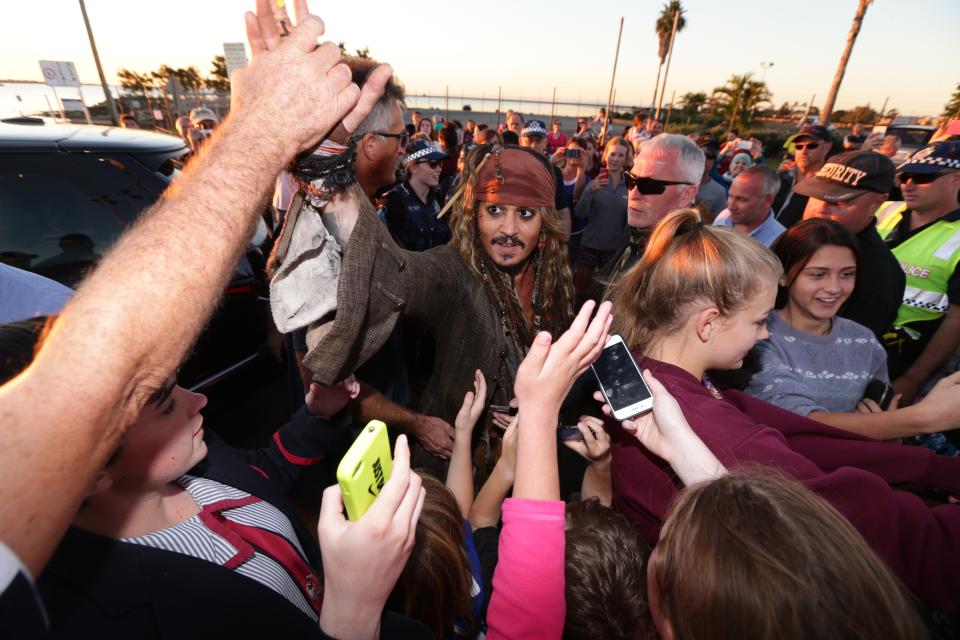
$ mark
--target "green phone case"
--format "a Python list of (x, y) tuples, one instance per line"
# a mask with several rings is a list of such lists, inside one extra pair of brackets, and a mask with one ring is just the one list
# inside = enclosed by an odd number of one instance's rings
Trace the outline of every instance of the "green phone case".
[(390, 476), (392, 469), (392, 461), (386, 423), (378, 420), (372, 420), (366, 425), (338, 465), (337, 476), (349, 520), (354, 521), (358, 520), (372, 504)]

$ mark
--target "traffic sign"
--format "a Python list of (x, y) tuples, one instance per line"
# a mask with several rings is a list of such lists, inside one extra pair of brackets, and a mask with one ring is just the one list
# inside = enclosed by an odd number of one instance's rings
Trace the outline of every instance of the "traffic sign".
[(41, 60), (39, 62), (44, 80), (46, 85), (54, 87), (61, 86), (80, 87), (81, 83), (73, 62), (67, 61), (47, 61)]
[(224, 54), (228, 75), (230, 79), (234, 70), (246, 67), (248, 63), (244, 43), (223, 43)]

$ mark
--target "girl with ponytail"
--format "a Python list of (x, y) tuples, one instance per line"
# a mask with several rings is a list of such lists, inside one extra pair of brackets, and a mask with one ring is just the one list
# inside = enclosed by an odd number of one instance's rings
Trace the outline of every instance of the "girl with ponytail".
[[(773, 309), (783, 267), (773, 252), (737, 230), (703, 225), (696, 211), (686, 209), (672, 212), (654, 228), (643, 257), (613, 285), (613, 333), (620, 333), (633, 352), (641, 369), (647, 369), (675, 397), (689, 425), (725, 468), (732, 470), (760, 465), (772, 467), (795, 479), (824, 498), (846, 517), (894, 572), (928, 606), (950, 610), (960, 609), (960, 507), (954, 504), (929, 507), (921, 498), (905, 491), (892, 491), (891, 485), (945, 490), (950, 496), (960, 493), (960, 459), (937, 456), (925, 449), (872, 440), (816, 422), (774, 406), (736, 390), (720, 390), (709, 380), (708, 370), (738, 369), (757, 340), (767, 339), (766, 319)], [(634, 433), (648, 425), (644, 418), (611, 426), (613, 506), (635, 522), (643, 539), (655, 544), (665, 516), (681, 485), (671, 469), (638, 442)]]

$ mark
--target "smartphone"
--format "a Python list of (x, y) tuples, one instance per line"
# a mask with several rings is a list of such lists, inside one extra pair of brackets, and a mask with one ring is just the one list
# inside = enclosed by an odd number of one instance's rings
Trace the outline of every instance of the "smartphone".
[(736, 144), (736, 150), (744, 150), (749, 151), (752, 149), (753, 145), (750, 140), (738, 140)]
[(887, 410), (894, 395), (894, 391), (891, 386), (879, 379), (874, 379), (869, 382), (865, 388), (863, 398), (873, 400), (879, 405), (882, 410)]
[(557, 429), (557, 438), (561, 441), (582, 441), (583, 437), (581, 432), (576, 426), (564, 425), (560, 425)]
[(372, 420), (363, 429), (340, 462), (337, 469), (337, 477), (349, 520), (357, 521), (373, 503), (392, 473), (392, 460), (386, 424), (378, 420)]
[(581, 153), (580, 149), (574, 148), (569, 148), (564, 150), (564, 157), (569, 158), (579, 158)]
[(652, 396), (642, 377), (641, 372), (621, 336), (613, 334), (608, 340), (598, 360), (592, 365), (592, 369), (607, 403), (610, 407), (616, 420), (626, 420), (651, 410), (653, 406)]

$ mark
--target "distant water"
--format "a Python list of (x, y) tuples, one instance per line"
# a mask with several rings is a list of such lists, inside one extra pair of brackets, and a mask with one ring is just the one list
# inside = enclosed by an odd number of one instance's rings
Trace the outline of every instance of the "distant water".
[[(53, 88), (40, 83), (2, 82), (0, 86), (0, 117), (5, 118), (21, 115), (28, 115), (47, 111), (52, 108), (56, 112), (59, 108)], [(101, 85), (93, 85), (85, 84), (81, 87), (85, 104), (89, 107), (104, 101), (104, 93)], [(56, 93), (62, 99), (79, 100), (81, 96), (77, 88), (71, 87), (56, 87)], [(114, 98), (118, 95), (119, 87), (112, 87)]]
[[(0, 84), (0, 118), (35, 114), (52, 109), (55, 113), (59, 108), (53, 88), (40, 83), (4, 82)], [(602, 104), (597, 97), (577, 103), (568, 101), (552, 104), (550, 100), (532, 100), (504, 99), (500, 104), (501, 114), (510, 109), (526, 114), (548, 116), (552, 113), (558, 117), (572, 118), (595, 115)], [(406, 102), (409, 109), (418, 109), (444, 113), (449, 105), (450, 114), (463, 111), (464, 105), (470, 105), (471, 111), (492, 113), (497, 110), (498, 103), (495, 93), (491, 98), (485, 94), (480, 96), (450, 96), (449, 101), (443, 96), (408, 95)], [(105, 98), (101, 85), (84, 84), (82, 90), (85, 104), (89, 107), (102, 102)], [(57, 87), (56, 92), (61, 99), (79, 100), (81, 96), (75, 87)], [(628, 105), (614, 105), (613, 111), (629, 111), (635, 107)], [(120, 87), (111, 85), (111, 89), (115, 98), (119, 95)]]

